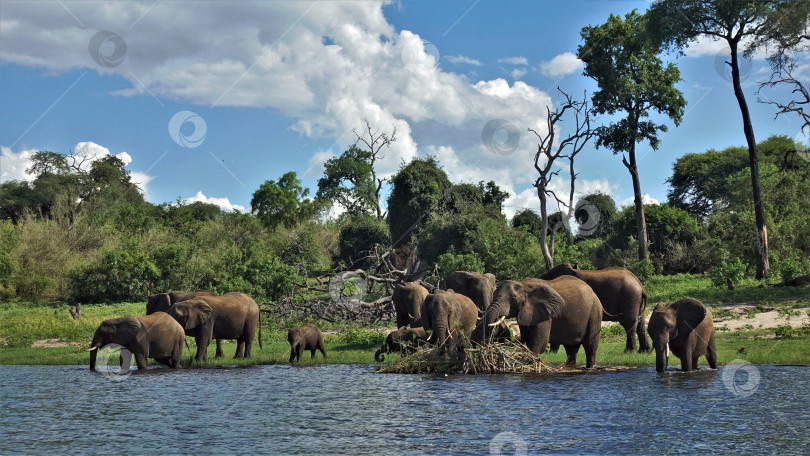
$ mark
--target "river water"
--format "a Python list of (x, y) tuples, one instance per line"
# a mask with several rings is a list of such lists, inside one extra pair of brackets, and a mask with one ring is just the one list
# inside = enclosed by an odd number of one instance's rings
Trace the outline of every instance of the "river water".
[(730, 454), (808, 454), (810, 450), (810, 368), (766, 365), (730, 365), (717, 370), (704, 369), (690, 373), (671, 371), (659, 375), (651, 368), (617, 372), (523, 375), (446, 376), (375, 374), (368, 365), (325, 365), (304, 367), (272, 366), (178, 370), (154, 367), (116, 382), (83, 366), (0, 366), (0, 454), (351, 454)]

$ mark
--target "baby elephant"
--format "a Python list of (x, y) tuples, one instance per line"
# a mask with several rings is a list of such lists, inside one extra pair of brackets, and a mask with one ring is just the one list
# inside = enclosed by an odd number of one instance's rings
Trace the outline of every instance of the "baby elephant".
[(666, 305), (662, 303), (657, 305), (650, 316), (648, 327), (648, 333), (652, 339), (652, 343), (656, 353), (656, 371), (661, 372), (666, 370), (668, 363), (668, 356), (670, 352), (680, 359), (683, 372), (696, 369), (699, 356), (706, 356), (711, 368), (717, 369), (717, 355), (715, 343), (712, 313), (704, 304), (693, 298), (685, 298)]
[(320, 350), (324, 358), (326, 357), (325, 347), (321, 331), (318, 327), (313, 324), (307, 324), (297, 329), (290, 329), (288, 332), (288, 341), (291, 345), (291, 349), (289, 362), (292, 364), (295, 360), (300, 360), (301, 353), (305, 350), (311, 351), (311, 357), (314, 358), (316, 350)]
[(376, 352), (374, 357), (376, 362), (381, 362), (385, 359), (384, 354), (399, 352), (404, 355), (408, 355), (412, 352), (413, 348), (422, 344), (427, 341), (427, 335), (423, 327), (413, 328), (402, 327), (389, 333), (381, 348)]

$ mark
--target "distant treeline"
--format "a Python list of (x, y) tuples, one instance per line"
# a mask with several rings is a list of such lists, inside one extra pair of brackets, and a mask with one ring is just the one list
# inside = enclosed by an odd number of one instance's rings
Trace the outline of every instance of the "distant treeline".
[[(176, 202), (157, 205), (146, 202), (121, 161), (113, 156), (81, 164), (80, 157), (49, 152), (36, 153), (29, 172), (37, 177), (32, 182), (12, 181), (0, 183), (0, 293), (3, 299), (46, 300), (89, 303), (141, 300), (155, 291), (207, 289), (218, 293), (242, 291), (261, 301), (278, 299), (309, 278), (345, 267), (364, 267), (362, 254), (376, 244), (388, 247), (417, 246), (421, 262), (438, 263), (440, 274), (460, 269), (494, 273), (499, 280), (538, 275), (545, 269), (539, 242), (540, 217), (530, 209), (521, 210), (509, 221), (502, 213), (507, 194), (493, 183), (452, 183), (436, 158), (418, 158), (402, 166), (391, 179), (386, 215), (379, 213), (379, 189), (370, 154), (354, 147), (328, 161), (316, 195), (311, 199), (293, 171), (266, 182), (253, 194), (250, 213), (226, 213), (213, 204)], [(755, 235), (747, 149), (742, 146), (682, 155), (673, 166), (667, 202), (645, 206), (651, 260), (637, 263), (636, 222), (633, 206), (620, 209), (608, 194), (584, 195), (573, 220), (566, 224), (561, 213), (551, 214), (551, 226), (563, 220), (555, 239), (554, 260), (576, 262), (583, 268), (601, 268), (614, 265), (630, 267), (643, 278), (652, 274), (711, 273), (724, 285), (726, 276), (738, 280), (755, 265)], [(760, 167), (774, 281), (810, 272), (810, 165), (789, 137), (775, 135), (759, 144)], [(336, 203), (346, 211), (334, 220), (322, 214)]]

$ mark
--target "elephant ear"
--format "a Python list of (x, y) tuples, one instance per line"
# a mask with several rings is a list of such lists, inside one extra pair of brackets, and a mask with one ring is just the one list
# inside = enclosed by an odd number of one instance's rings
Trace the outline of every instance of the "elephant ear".
[(548, 285), (543, 284), (535, 287), (529, 291), (528, 296), (526, 300), (521, 307), (517, 317), (517, 321), (520, 326), (534, 326), (542, 322), (559, 316), (565, 306), (565, 301), (559, 293)]
[(112, 340), (112, 342), (123, 346), (130, 343), (131, 341), (135, 339), (141, 327), (141, 323), (136, 317), (124, 317), (116, 324), (116, 328)]
[(684, 298), (670, 305), (675, 311), (677, 315), (677, 319), (680, 334), (688, 334), (698, 326), (703, 321), (706, 316), (706, 308), (701, 302), (691, 298)]
[(147, 304), (146, 313), (148, 315), (152, 314), (159, 311), (165, 312), (172, 306), (170, 295), (166, 293), (161, 293), (149, 297)]
[(213, 313), (212, 307), (206, 302), (202, 300), (191, 300), (187, 301), (190, 305), (188, 318), (185, 325), (185, 330), (193, 329), (204, 325), (210, 321)]

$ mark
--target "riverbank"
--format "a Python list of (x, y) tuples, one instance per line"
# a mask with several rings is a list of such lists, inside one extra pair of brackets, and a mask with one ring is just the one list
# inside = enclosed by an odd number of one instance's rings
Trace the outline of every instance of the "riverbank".
[[(810, 287), (762, 288), (755, 282), (741, 284), (733, 291), (712, 287), (706, 277), (682, 276), (655, 276), (647, 286), (649, 297), (648, 314), (657, 302), (666, 302), (686, 296), (693, 296), (712, 307), (714, 313), (719, 364), (725, 364), (737, 359), (762, 364), (810, 364)], [(108, 305), (87, 305), (82, 307), (82, 317), (76, 320), (71, 317), (65, 304), (35, 304), (22, 303), (0, 303), (0, 364), (63, 365), (84, 365), (89, 363), (89, 354), (85, 351), (98, 325), (105, 319), (131, 314), (140, 315), (144, 313), (145, 303), (123, 303)], [(300, 364), (371, 364), (388, 328), (384, 326), (364, 329), (354, 324), (317, 323), (324, 331), (328, 357), (324, 360), (318, 352), (313, 361), (305, 352)], [(226, 365), (287, 364), (289, 357), (289, 345), (286, 339), (286, 331), (276, 322), (265, 319), (263, 323), (263, 349), (255, 341), (251, 360), (234, 360), (235, 341), (225, 341), (225, 358), (214, 359), (215, 345), (209, 346), (209, 366)], [(654, 366), (654, 354), (624, 353), (625, 338), (623, 329), (614, 323), (606, 323), (603, 329), (597, 359), (597, 365), (628, 366)], [(552, 365), (562, 363), (566, 355), (562, 351), (543, 355), (544, 361)], [(190, 360), (190, 352), (186, 349), (183, 360), (184, 366)], [(192, 351), (196, 350), (193, 339), (187, 338)], [(580, 349), (578, 362), (584, 364), (584, 355)], [(398, 355), (391, 355), (386, 362), (398, 359)]]

